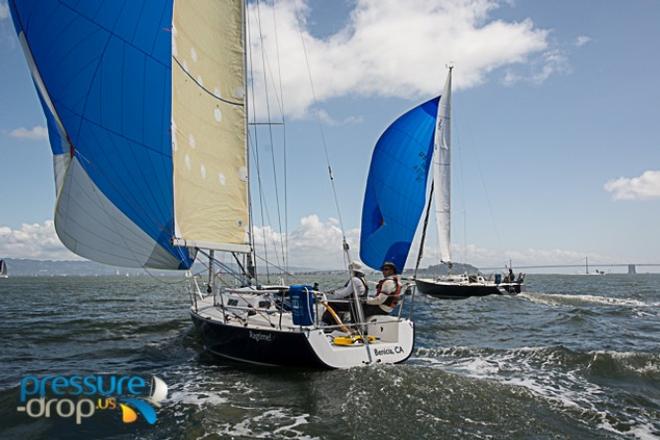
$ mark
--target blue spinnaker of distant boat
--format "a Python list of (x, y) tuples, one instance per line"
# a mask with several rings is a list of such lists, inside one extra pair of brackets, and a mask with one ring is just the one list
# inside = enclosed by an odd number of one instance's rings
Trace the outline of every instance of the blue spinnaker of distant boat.
[(385, 261), (393, 262), (400, 271), (404, 268), (418, 223), (426, 202), (427, 181), (433, 153), (434, 135), (439, 96), (414, 108), (400, 117), (390, 125), (380, 137), (373, 151), (363, 205), (360, 244), (360, 257), (363, 262), (374, 269), (380, 269)]
[(54, 161), (56, 188), (55, 228), (59, 237), (70, 250), (84, 257), (113, 265), (170, 269), (188, 269), (193, 261), (190, 249), (199, 247), (247, 252), (247, 181), (245, 136), (242, 23), (242, 10), (240, 1), (174, 0), (9, 0), (11, 14), (46, 117)]

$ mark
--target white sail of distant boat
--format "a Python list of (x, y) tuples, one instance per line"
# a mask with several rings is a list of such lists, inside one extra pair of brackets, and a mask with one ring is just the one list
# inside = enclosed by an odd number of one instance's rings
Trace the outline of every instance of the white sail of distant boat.
[(8, 274), (7, 265), (5, 261), (5, 260), (0, 259), (0, 278), (8, 278), (9, 275)]
[(451, 264), (451, 169), (451, 137), (450, 132), (451, 128), (451, 94), (452, 66), (450, 66), (441, 99), (440, 99), (436, 121), (437, 122), (434, 141), (433, 177), (435, 184), (435, 205), (436, 221), (439, 244), (439, 253), (441, 262)]

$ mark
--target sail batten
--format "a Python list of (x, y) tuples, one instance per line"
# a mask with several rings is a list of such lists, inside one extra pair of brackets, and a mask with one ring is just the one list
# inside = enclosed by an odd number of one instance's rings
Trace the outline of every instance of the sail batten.
[(437, 123), (434, 138), (433, 176), (436, 190), (434, 199), (440, 258), (442, 262), (451, 263), (451, 204), (451, 138), (450, 134), (451, 112), (451, 79), (452, 67), (450, 67), (444, 88), (443, 97), (438, 108)]

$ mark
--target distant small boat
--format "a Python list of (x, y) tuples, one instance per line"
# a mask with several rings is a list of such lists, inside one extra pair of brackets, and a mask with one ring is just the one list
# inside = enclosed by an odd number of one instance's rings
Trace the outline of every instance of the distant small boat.
[(585, 273), (581, 275), (605, 275), (605, 271), (600, 270), (596, 269), (592, 272), (590, 272), (589, 267), (588, 257), (585, 257)]
[(8, 273), (7, 268), (6, 262), (4, 260), (0, 260), (0, 279), (5, 279), (9, 277)]

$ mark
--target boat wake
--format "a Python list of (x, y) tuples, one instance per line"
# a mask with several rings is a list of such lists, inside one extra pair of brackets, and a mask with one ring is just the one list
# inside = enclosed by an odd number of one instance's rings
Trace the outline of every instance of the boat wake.
[(517, 296), (533, 302), (548, 305), (583, 305), (594, 304), (612, 306), (641, 307), (656, 307), (660, 306), (660, 302), (645, 302), (637, 299), (581, 294), (555, 294), (535, 292), (523, 292)]
[(199, 367), (186, 365), (167, 368), (167, 375), (175, 381), (170, 385), (170, 394), (165, 409), (171, 412), (175, 421), (182, 421), (202, 411), (205, 415), (202, 427), (205, 436), (213, 437), (287, 439), (313, 439), (300, 428), (309, 423), (310, 413), (301, 412), (296, 408), (272, 404), (273, 399), (255, 383), (250, 383), (238, 377), (239, 372), (232, 367), (210, 366)]
[[(646, 439), (656, 438), (660, 433), (660, 426), (657, 422), (657, 415), (643, 409), (631, 409), (630, 403), (646, 397), (638, 393), (640, 388), (654, 387), (660, 379), (660, 354), (609, 351), (575, 352), (559, 346), (551, 347), (525, 347), (509, 350), (482, 349), (469, 347), (455, 347), (443, 349), (419, 349), (413, 361), (426, 366), (473, 379), (492, 381), (512, 388), (543, 402), (585, 425), (594, 426), (606, 431), (635, 438)], [(613, 393), (610, 386), (607, 391), (600, 384), (614, 380), (622, 384)]]

